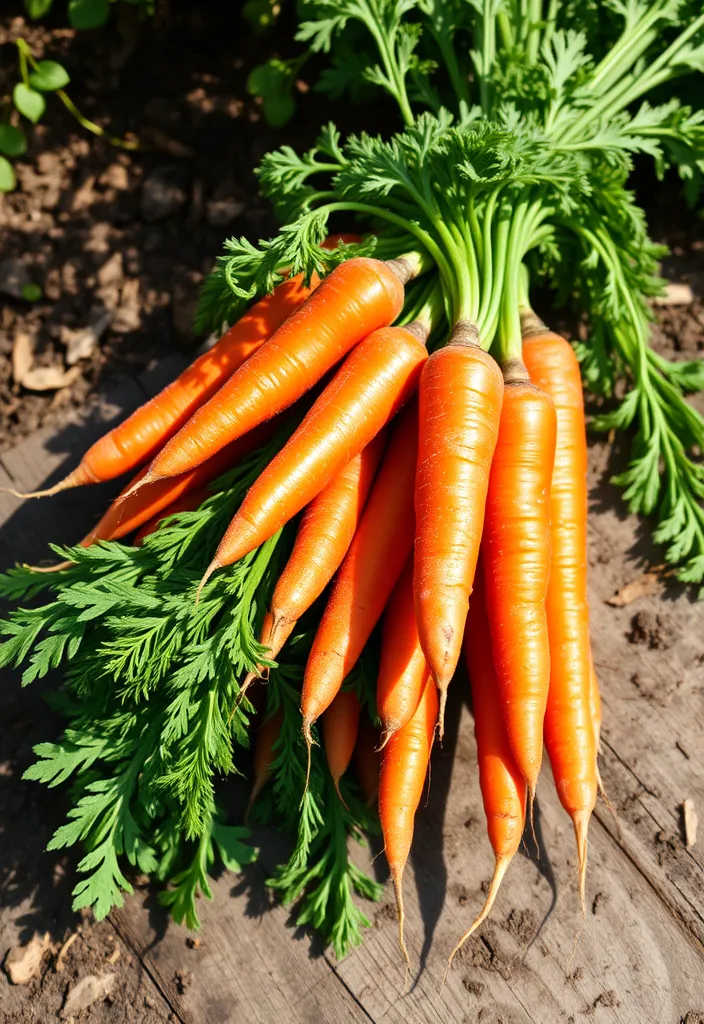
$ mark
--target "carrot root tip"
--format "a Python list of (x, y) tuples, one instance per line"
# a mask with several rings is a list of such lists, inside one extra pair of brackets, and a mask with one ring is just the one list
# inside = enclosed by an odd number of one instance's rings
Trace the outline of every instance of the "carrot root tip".
[(580, 900), (583, 920), (586, 920), (586, 878), (587, 862), (588, 828), (591, 815), (591, 810), (577, 812), (574, 816), (573, 820), (578, 852)]
[(407, 973), (406, 978), (412, 967), (410, 957), (405, 940), (405, 915), (402, 886), (403, 878), (403, 870), (392, 869), (391, 871), (394, 888), (397, 912), (399, 946), (403, 957)]
[(20, 492), (12, 488), (6, 487), (0, 488), (0, 492), (4, 493), (8, 493), (20, 499), (27, 499), (49, 497), (81, 485), (92, 482), (97, 482), (92, 480), (84, 473), (79, 473), (78, 469), (73, 471), (52, 487), (41, 490), (29, 492)]
[(71, 567), (77, 563), (67, 560), (50, 566), (35, 566), (24, 563), (22, 567), (37, 573), (48, 574), (54, 573)]
[(336, 793), (339, 799), (345, 810), (349, 810), (349, 808), (341, 793), (340, 786), (340, 776), (333, 776), (333, 781)]
[(203, 589), (210, 578), (217, 569), (221, 567), (219, 563), (215, 558), (210, 564), (198, 585), (195, 597), (194, 606), (198, 606)]
[(304, 719), (303, 724), (303, 734), (307, 748), (307, 765), (305, 783), (301, 804), (302, 805), (309, 787), (311, 770), (313, 737), (312, 736), (312, 723), (309, 719)]
[(486, 919), (491, 911), (502, 882), (511, 860), (512, 855), (497, 857), (494, 872), (484, 906), (470, 927), (462, 936), (450, 954), (443, 979), (443, 986), (455, 957), (468, 939), (480, 926)]
[(538, 859), (540, 859), (540, 849), (535, 831), (534, 820), (534, 805), (536, 794), (537, 785), (535, 781), (527, 783), (528, 793), (528, 798), (529, 820), (532, 839), (535, 847)]
[(605, 788), (599, 768), (597, 764), (596, 769), (597, 786), (600, 797), (604, 802), (613, 820), (618, 840), (620, 843), (622, 840), (622, 834), (621, 825), (616, 811), (611, 801)]
[(445, 711), (447, 699), (447, 684), (437, 683), (440, 696), (437, 729), (438, 740), (442, 744), (444, 736), (444, 725)]

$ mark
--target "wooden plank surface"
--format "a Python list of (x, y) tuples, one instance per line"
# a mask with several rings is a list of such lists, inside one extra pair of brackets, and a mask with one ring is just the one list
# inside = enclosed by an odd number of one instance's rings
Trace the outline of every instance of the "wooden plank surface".
[[(686, 850), (681, 839), (680, 805), (688, 796), (704, 814), (704, 779), (700, 763), (704, 728), (704, 609), (684, 593), (645, 597), (620, 610), (603, 601), (640, 572), (637, 552), (624, 561), (622, 549), (636, 537), (639, 524), (625, 521), (607, 484), (606, 447), (594, 445), (590, 453), (594, 510), (590, 521), (591, 595), (595, 658), (604, 697), (604, 777), (620, 819), (621, 841), (608, 811), (601, 805), (590, 836), (589, 916), (583, 929), (578, 907), (575, 857), (570, 823), (556, 800), (547, 767), (540, 780), (537, 824), (542, 856), (515, 858), (491, 921), (468, 944), (442, 990), (440, 984), (447, 952), (480, 905), (492, 865), (478, 788), (471, 721), (459, 678), (454, 685), (444, 748), (435, 752), (429, 802), (419, 815), (413, 854), (406, 877), (407, 935), (412, 957), (424, 967), (405, 995), (389, 886), (382, 906), (367, 907), (374, 924), (361, 947), (339, 964), (307, 934), (298, 934), (285, 910), (277, 906), (252, 916), (252, 907), (268, 904), (264, 880), (279, 854), (266, 848), (262, 865), (249, 871), (244, 887), (225, 874), (214, 884), (215, 902), (202, 904), (202, 947), (189, 950), (184, 929), (166, 923), (142, 892), (111, 917), (119, 936), (137, 953), (164, 997), (185, 1024), (225, 1024), (230, 1021), (301, 1022), (427, 1021), (496, 1024), (585, 1020), (637, 1024), (644, 1020), (678, 1024), (689, 1013), (704, 1013), (704, 883), (702, 847)], [(97, 433), (99, 421), (129, 408), (165, 383), (169, 374), (156, 373), (112, 396), (86, 425), (74, 424), (57, 438), (38, 435), (1, 458), (0, 483), (35, 489), (59, 478)], [(0, 498), (2, 561), (41, 556), (41, 544), (70, 527), (75, 537), (86, 530), (106, 498), (98, 487), (39, 503)]]

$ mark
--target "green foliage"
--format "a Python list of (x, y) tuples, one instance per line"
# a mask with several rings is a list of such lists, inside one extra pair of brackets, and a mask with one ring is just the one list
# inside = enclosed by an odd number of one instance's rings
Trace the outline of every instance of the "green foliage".
[(68, 74), (61, 64), (47, 59), (46, 61), (39, 61), (36, 65), (36, 70), (30, 73), (29, 78), (30, 85), (36, 90), (44, 92), (49, 92), (64, 88), (70, 81)]
[(44, 98), (41, 93), (22, 82), (15, 84), (13, 92), (13, 101), (17, 110), (34, 124), (40, 120), (45, 110), (46, 104)]
[[(71, 809), (50, 843), (50, 849), (85, 848), (77, 870), (83, 876), (74, 890), (74, 907), (89, 907), (101, 918), (130, 892), (129, 868), (151, 875), (167, 886), (160, 898), (177, 920), (197, 928), (196, 898), (211, 895), (208, 878), (217, 860), (235, 873), (255, 858), (247, 830), (225, 821), (215, 799), (215, 781), (238, 771), (238, 750), (249, 745), (250, 703), (238, 702), (239, 680), (265, 656), (255, 637), (291, 534), (286, 531), (211, 580), (194, 608), (195, 589), (225, 528), (247, 489), (285, 439), (286, 431), (212, 486), (215, 493), (196, 511), (170, 516), (139, 550), (115, 543), (55, 551), (75, 564), (55, 574), (41, 574), (24, 567), (0, 576), (0, 594), (15, 604), (33, 601), (33, 607), (16, 607), (0, 626), (0, 665), (23, 667), (25, 685), (55, 669), (64, 672), (59, 706), (68, 723), (59, 742), (39, 744), (25, 778), (52, 787), (71, 785)], [(369, 813), (350, 796), (350, 811), (336, 818), (322, 752), (315, 751), (313, 786), (299, 813), (305, 778), (305, 749), (301, 739), (300, 682), (311, 635), (303, 634), (293, 639), (282, 666), (272, 669), (268, 693), (271, 710), (283, 705), (282, 741), (274, 773), (278, 825), (309, 837), (309, 853), (298, 848), (298, 864), (311, 863), (310, 887), (317, 908), (327, 901), (322, 873), (333, 863), (337, 885), (325, 910), (315, 911), (340, 953), (356, 937), (362, 919), (351, 897), (352, 889), (371, 896), (376, 890), (346, 860), (346, 837), (369, 824)], [(297, 878), (297, 892), (308, 891), (308, 881)], [(328, 807), (334, 826), (323, 823)]]
[[(657, 357), (648, 347), (648, 298), (659, 292), (656, 263), (663, 253), (648, 240), (644, 217), (626, 186), (635, 153), (652, 157), (659, 177), (674, 165), (683, 179), (688, 200), (696, 203), (704, 172), (704, 112), (682, 104), (676, 95), (657, 101), (663, 85), (704, 69), (704, 14), (674, 0), (606, 5), (551, 4), (541, 20), (536, 7), (501, 3), (442, 3), (437, 0), (314, 0), (306, 6), (298, 38), (333, 61), (324, 81), (336, 95), (356, 82), (378, 85), (394, 98), (407, 129), (387, 140), (365, 135), (343, 141), (330, 125), (312, 151), (300, 156), (287, 147), (266, 157), (259, 172), (263, 193), (271, 198), (284, 225), (275, 239), (264, 241), (229, 240), (200, 301), (202, 324), (275, 286), (286, 266), (310, 276), (326, 259), (319, 246), (332, 216), (342, 214), (376, 236), (377, 254), (419, 250), (442, 291), (448, 324), (461, 317), (476, 321), (485, 345), (502, 356), (520, 351), (520, 264), (527, 262), (534, 278), (547, 280), (591, 325), (590, 343), (578, 347), (587, 385), (599, 394), (611, 395), (619, 378), (631, 389), (622, 408), (596, 421), (633, 432), (632, 463), (619, 480), (631, 509), (659, 516), (657, 537), (684, 579), (701, 581), (704, 552), (701, 499), (702, 418), (685, 401), (685, 394), (699, 388), (704, 375), (700, 361), (684, 369)], [(353, 34), (356, 59), (343, 71), (336, 61)], [(471, 64), (467, 63), (461, 40), (470, 40)]]
[(263, 113), (268, 124), (275, 128), (287, 124), (295, 110), (295, 101), (293, 93), (295, 79), (301, 63), (297, 60), (289, 61), (273, 58), (266, 62), (257, 66), (250, 72), (247, 81), (247, 89), (250, 94), (261, 98)]
[(33, 20), (38, 20), (47, 14), (53, 6), (53, 0), (24, 0), (24, 5), (28, 15)]
[(16, 184), (15, 173), (12, 165), (4, 156), (0, 156), (0, 192), (8, 192), (13, 190)]
[(26, 136), (22, 130), (8, 123), (0, 124), (0, 153), (8, 157), (16, 157), (21, 155), (26, 151), (27, 145), (27, 141)]
[(68, 7), (68, 16), (71, 27), (80, 30), (90, 30), (101, 26), (106, 22), (109, 15), (110, 5), (109, 0), (69, 0)]

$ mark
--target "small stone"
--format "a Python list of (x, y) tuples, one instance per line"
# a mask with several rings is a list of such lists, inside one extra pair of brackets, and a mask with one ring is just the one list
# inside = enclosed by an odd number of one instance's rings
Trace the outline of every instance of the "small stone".
[(214, 227), (223, 227), (229, 225), (241, 215), (245, 208), (244, 203), (238, 201), (231, 197), (227, 197), (219, 200), (212, 200), (207, 203), (207, 220), (210, 225)]
[(23, 298), (23, 289), (31, 283), (30, 275), (26, 266), (19, 259), (13, 258), (9, 258), (0, 262), (0, 292), (4, 293), (12, 298), (19, 299)]
[(35, 934), (29, 942), (23, 946), (15, 947), (9, 951), (5, 960), (4, 968), (11, 983), (17, 985), (25, 985), (40, 972), (42, 958), (50, 947), (51, 943), (49, 932), (42, 936)]
[(165, 219), (178, 211), (187, 202), (187, 194), (185, 186), (185, 177), (180, 167), (164, 166), (155, 170), (143, 183), (141, 198), (141, 209), (143, 219), (148, 222), (153, 222)]
[(117, 976), (113, 972), (102, 976), (94, 975), (88, 975), (82, 978), (74, 985), (70, 987), (60, 1014), (62, 1019), (69, 1018), (81, 1012), (100, 1000), (104, 999), (112, 992)]

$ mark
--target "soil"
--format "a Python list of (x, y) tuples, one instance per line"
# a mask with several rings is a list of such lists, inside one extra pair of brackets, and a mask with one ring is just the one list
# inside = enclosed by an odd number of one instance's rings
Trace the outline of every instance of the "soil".
[[(253, 170), (263, 154), (281, 144), (308, 145), (328, 116), (325, 101), (301, 80), (296, 117), (284, 128), (273, 131), (263, 121), (258, 101), (247, 94), (246, 80), (253, 65), (293, 50), (292, 25), (284, 20), (275, 36), (255, 37), (226, 0), (179, 4), (157, 3), (155, 18), (140, 22), (132, 5), (120, 3), (104, 31), (76, 33), (65, 28), (65, 4), (55, 4), (56, 14), (38, 24), (26, 23), (20, 0), (8, 4), (18, 15), (0, 17), (0, 95), (9, 94), (18, 78), (15, 39), (25, 38), (37, 59), (59, 59), (72, 78), (67, 90), (77, 107), (115, 137), (140, 142), (138, 151), (120, 149), (85, 132), (56, 98), (50, 96), (43, 121), (31, 130), (28, 153), (15, 162), (18, 189), (0, 197), (0, 452), (43, 425), (60, 426), (70, 408), (83, 405), (97, 387), (104, 391), (166, 353), (198, 344), (191, 328), (199, 286), (229, 234), (267, 238), (276, 227), (271, 211), (257, 193)], [(92, 352), (76, 363), (68, 386), (41, 391), (22, 387), (12, 372), (13, 347), (29, 354), (33, 368), (50, 367), (60, 378), (68, 369), (69, 345), (96, 322), (104, 329)], [(13, 294), (23, 282), (40, 286), (43, 297), (31, 304)], [(354, 126), (354, 109), (343, 123)]]
[[(197, 5), (158, 3), (155, 20), (139, 25), (126, 4), (117, 5), (121, 21), (103, 31), (78, 35), (63, 28), (61, 16), (32, 27), (18, 14), (0, 19), (0, 89), (5, 94), (16, 79), (14, 40), (23, 35), (37, 56), (59, 58), (71, 75), (70, 95), (78, 107), (116, 135), (141, 139), (139, 151), (121, 150), (88, 136), (57, 102), (33, 133), (29, 151), (17, 164), (18, 190), (0, 199), (0, 286), (14, 274), (40, 285), (43, 297), (32, 303), (3, 294), (0, 309), (0, 451), (43, 426), (60, 427), (72, 409), (87, 402), (94, 391), (107, 391), (170, 351), (197, 345), (190, 326), (198, 289), (226, 235), (266, 236), (275, 228), (271, 212), (257, 194), (252, 169), (265, 151), (283, 143), (304, 147), (326, 115), (324, 103), (300, 93), (299, 112), (291, 124), (275, 133), (263, 123), (260, 109), (245, 90), (251, 66), (290, 46), (286, 25), (275, 38), (254, 38), (244, 30), (213, 33), (211, 25), (231, 21), (226, 0), (205, 0)], [(0, 953), (47, 930), (51, 941), (37, 976), (26, 986), (12, 986), (0, 976), (0, 1022), (58, 1021), (71, 985), (88, 975), (118, 975), (110, 994), (75, 1016), (76, 1021), (155, 1023), (173, 1018), (160, 992), (108, 921), (99, 923), (72, 913), (66, 876), (74, 863), (42, 852), (66, 810), (47, 790), (21, 782), (21, 774), (33, 760), (32, 745), (57, 731), (38, 684), (20, 694), (14, 680), (12, 687), (0, 687), (0, 891), (3, 905), (16, 911)], [(704, 351), (704, 258), (701, 226), (669, 192), (650, 201), (654, 237), (670, 244), (673, 253), (662, 266), (666, 277), (692, 285), (695, 300), (687, 306), (659, 308), (653, 344), (674, 358), (690, 358)], [(73, 382), (60, 389), (40, 391), (23, 388), (13, 376), (12, 352), (20, 335), (34, 366), (67, 370), (68, 343), (105, 313), (107, 325), (92, 353), (77, 362)], [(537, 924), (531, 911), (513, 911), (501, 925), (489, 921), (480, 943), (464, 949), (458, 958), (467, 967), (510, 975), (513, 959), (501, 947), (507, 934), (519, 945), (533, 938)], [(670, 643), (671, 627), (664, 613), (653, 620), (635, 614), (627, 639), (657, 649)], [(181, 991), (188, 989), (200, 942), (184, 939), (183, 964), (173, 981)], [(610, 451), (606, 444), (591, 446), (590, 457), (607, 474)], [(611, 990), (599, 996), (593, 1008), (618, 1008), (619, 996)], [(618, 547), (603, 554), (605, 559), (623, 558), (629, 540), (619, 536)], [(468, 974), (464, 983), (468, 992), (479, 997), (485, 986)], [(391, 904), (376, 910), (375, 924), (396, 916)], [(658, 834), (663, 855), (678, 836)], [(690, 1024), (703, 1018), (694, 1011), (683, 1019)], [(355, 112), (345, 113), (353, 127)]]

